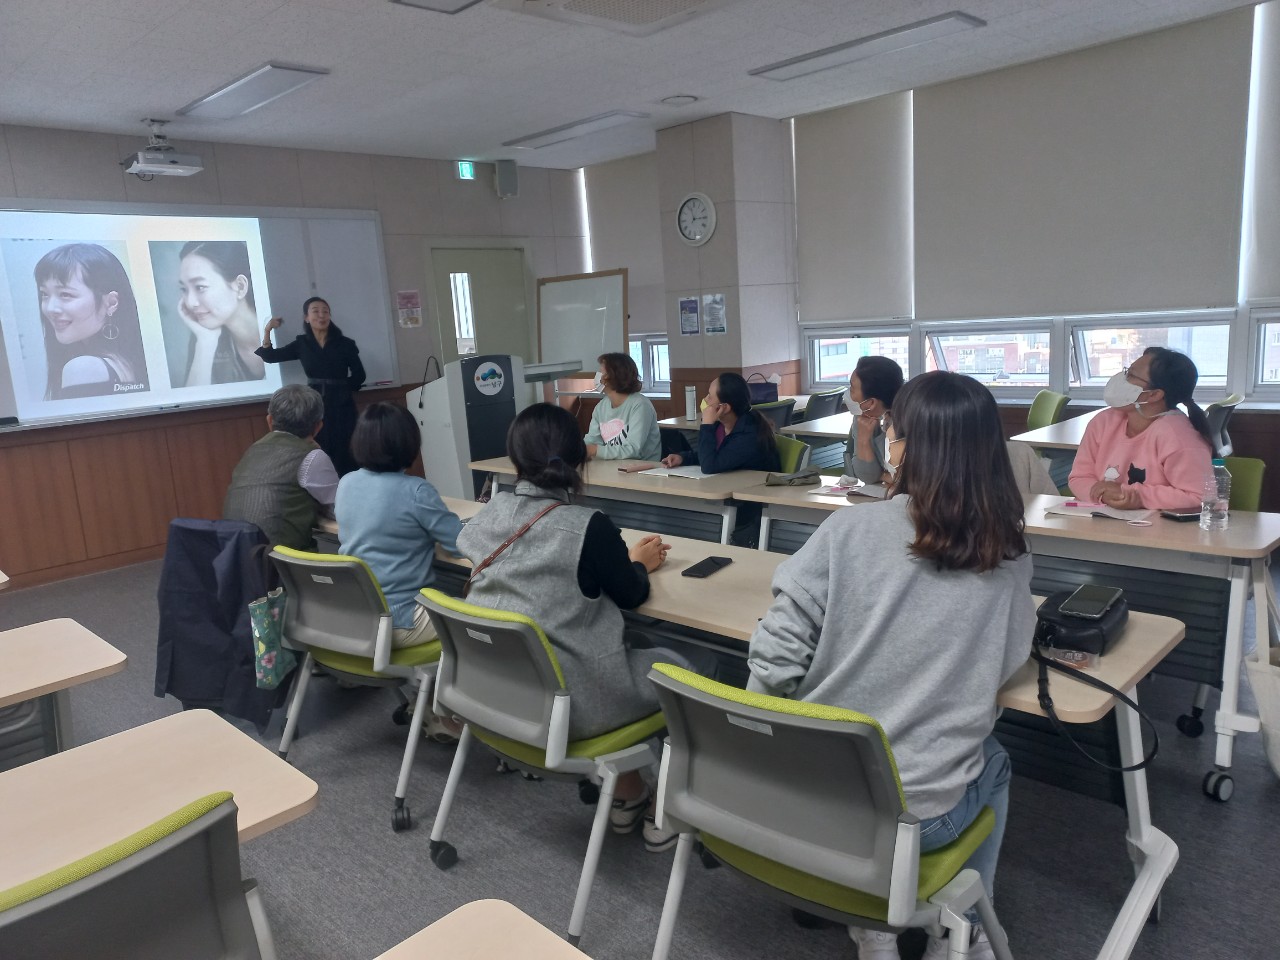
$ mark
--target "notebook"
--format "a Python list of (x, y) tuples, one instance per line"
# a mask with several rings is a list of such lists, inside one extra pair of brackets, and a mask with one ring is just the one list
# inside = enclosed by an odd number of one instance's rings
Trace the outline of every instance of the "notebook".
[(674, 467), (656, 467), (640, 471), (641, 475), (667, 477), (680, 477), (700, 480), (712, 475), (702, 473), (701, 466), (695, 465)]
[(1069, 500), (1046, 509), (1045, 516), (1082, 516), (1117, 519), (1126, 521), (1149, 520), (1157, 511), (1147, 509), (1117, 509), (1104, 504), (1081, 501)]

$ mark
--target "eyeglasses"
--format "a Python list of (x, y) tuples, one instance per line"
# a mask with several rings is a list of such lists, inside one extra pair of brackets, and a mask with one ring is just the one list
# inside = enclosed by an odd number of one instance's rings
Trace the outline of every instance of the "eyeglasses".
[(1150, 381), (1146, 379), (1137, 376), (1131, 373), (1131, 366), (1125, 366), (1122, 371), (1126, 379), (1136, 381), (1148, 387), (1150, 386)]

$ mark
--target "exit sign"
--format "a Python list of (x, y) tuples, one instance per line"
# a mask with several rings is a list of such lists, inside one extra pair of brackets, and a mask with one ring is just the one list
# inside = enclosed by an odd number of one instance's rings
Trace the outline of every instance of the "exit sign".
[(475, 167), (473, 162), (469, 161), (457, 161), (456, 165), (457, 171), (457, 178), (460, 180), (475, 180)]

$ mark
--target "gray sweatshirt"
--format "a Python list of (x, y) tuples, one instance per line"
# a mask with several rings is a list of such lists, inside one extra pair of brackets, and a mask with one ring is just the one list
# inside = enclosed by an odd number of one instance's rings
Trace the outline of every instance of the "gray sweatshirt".
[(773, 582), (774, 601), (749, 642), (750, 690), (853, 709), (878, 719), (894, 752), (910, 812), (924, 819), (949, 812), (982, 769), (982, 741), (991, 733), (997, 716), (996, 697), (999, 688), (1029, 656), (1036, 618), (1029, 587), (1033, 561), (1028, 553), (989, 572), (939, 571), (932, 562), (912, 557), (906, 546), (915, 538), (904, 495), (832, 513), (799, 552), (778, 566)]
[(596, 457), (600, 459), (634, 459), (656, 461), (661, 459), (661, 440), (655, 411), (650, 400), (638, 391), (626, 396), (622, 404), (615, 408), (605, 394), (594, 409), (589, 430), (584, 439), (586, 443), (598, 445)]

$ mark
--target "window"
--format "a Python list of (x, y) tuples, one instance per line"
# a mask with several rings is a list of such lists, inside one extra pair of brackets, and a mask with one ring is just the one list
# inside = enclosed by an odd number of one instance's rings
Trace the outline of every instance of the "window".
[[(1154, 322), (1144, 322), (1130, 318), (1092, 318), (1087, 322), (1071, 321), (1073, 361), (1070, 379), (1070, 386), (1102, 386), (1112, 376), (1139, 358), (1145, 349), (1153, 346), (1166, 347), (1187, 354), (1196, 365), (1199, 375), (1198, 387), (1223, 388), (1227, 382), (1230, 324), (1226, 316), (1217, 321), (1179, 321), (1166, 317)], [(1280, 347), (1276, 347), (1274, 356), (1280, 364)]]
[(476, 353), (475, 332), (470, 279), (468, 273), (451, 273), (449, 277), (452, 294), (457, 351), (460, 356)]
[(666, 335), (646, 335), (629, 338), (628, 351), (641, 374), (644, 392), (670, 395), (670, 369), (668, 341)]
[(1261, 329), (1260, 346), (1257, 368), (1259, 372), (1258, 385), (1280, 385), (1280, 322), (1265, 322), (1260, 325)]
[(925, 333), (925, 370), (946, 370), (970, 376), (994, 389), (1039, 388), (1050, 386), (1051, 340), (1050, 329), (970, 328), (963, 332), (946, 332), (942, 327), (932, 326)]
[(871, 332), (864, 334), (841, 331), (823, 331), (811, 330), (806, 334), (809, 366), (809, 376), (813, 387), (832, 389), (846, 384), (859, 359), (864, 356), (882, 355), (896, 361), (906, 374), (909, 364), (909, 335), (905, 332), (898, 334), (886, 334)]

